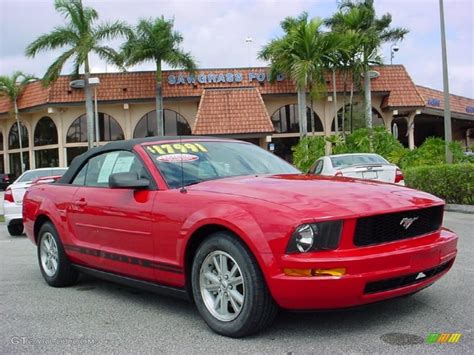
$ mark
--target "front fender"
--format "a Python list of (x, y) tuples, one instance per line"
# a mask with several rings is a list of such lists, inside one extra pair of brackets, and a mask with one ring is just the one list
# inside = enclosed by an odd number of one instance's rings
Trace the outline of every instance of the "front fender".
[(179, 261), (182, 266), (185, 262), (185, 255), (188, 243), (195, 232), (202, 227), (209, 225), (216, 225), (221, 226), (231, 231), (235, 234), (245, 243), (257, 260), (261, 268), (268, 268), (274, 261), (273, 254), (269, 244), (259, 224), (253, 215), (241, 207), (227, 204), (215, 204), (201, 209), (195, 212), (186, 219), (181, 229), (179, 241), (177, 246), (179, 253)]

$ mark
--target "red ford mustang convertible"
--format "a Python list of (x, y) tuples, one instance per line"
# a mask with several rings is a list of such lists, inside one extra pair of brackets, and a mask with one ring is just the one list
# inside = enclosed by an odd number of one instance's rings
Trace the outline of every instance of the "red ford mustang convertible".
[(209, 327), (223, 335), (239, 337), (257, 332), (270, 324), (279, 308), (294, 310), (336, 309), (360, 305), (414, 293), (432, 284), (446, 273), (453, 264), (456, 254), (457, 236), (442, 227), (444, 202), (431, 195), (396, 185), (363, 180), (305, 175), (277, 157), (249, 143), (222, 139), (187, 137), (153, 138), (116, 142), (91, 150), (75, 159), (66, 174), (56, 182), (33, 185), (27, 192), (23, 204), (25, 232), (37, 246), (39, 264), (44, 280), (53, 287), (73, 285), (81, 272), (151, 290), (191, 298)]

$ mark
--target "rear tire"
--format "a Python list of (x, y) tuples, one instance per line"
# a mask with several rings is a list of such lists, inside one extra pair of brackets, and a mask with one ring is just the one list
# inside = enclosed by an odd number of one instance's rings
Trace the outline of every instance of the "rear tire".
[(8, 231), (11, 236), (21, 236), (23, 233), (24, 228), (22, 223), (14, 223), (16, 224), (11, 224), (7, 226)]
[(56, 229), (52, 223), (46, 222), (40, 228), (38, 240), (38, 259), (41, 272), (48, 285), (55, 287), (61, 287), (70, 286), (76, 283), (79, 275), (78, 271), (74, 269), (68, 260)]
[(224, 232), (218, 232), (213, 234), (200, 245), (193, 260), (192, 273), (192, 285), (193, 297), (199, 312), (209, 327), (217, 333), (234, 338), (242, 337), (259, 332), (270, 325), (278, 312), (278, 308), (269, 292), (264, 278), (255, 258), (245, 245), (231, 234)]

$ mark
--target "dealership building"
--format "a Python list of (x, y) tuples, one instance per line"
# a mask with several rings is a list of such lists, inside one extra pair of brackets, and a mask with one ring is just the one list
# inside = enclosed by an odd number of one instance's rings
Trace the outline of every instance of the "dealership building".
[[(296, 90), (291, 81), (279, 76), (272, 84), (268, 79), (267, 68), (236, 68), (232, 69), (201, 69), (192, 74), (182, 71), (163, 71), (164, 127), (166, 135), (207, 135), (242, 139), (272, 150), (287, 160), (291, 160), (291, 147), (298, 142), (299, 132)], [(24, 161), (27, 169), (54, 166), (68, 166), (74, 157), (87, 150), (87, 129), (83, 89), (71, 87), (71, 77), (62, 76), (50, 87), (43, 87), (39, 81), (28, 84), (18, 101)], [(414, 148), (431, 136), (444, 137), (444, 123), (443, 119), (444, 101), (442, 92), (414, 84), (405, 68), (401, 64), (376, 67), (379, 76), (371, 80), (372, 87), (373, 123), (395, 132), (399, 140), (407, 147)], [(96, 88), (99, 117), (100, 145), (108, 141), (151, 136), (156, 135), (155, 89), (155, 72), (97, 73), (100, 83)], [(332, 94), (332, 76), (327, 76), (327, 93), (319, 95), (311, 108), (308, 100), (307, 116), (309, 120), (313, 111), (315, 119), (314, 134), (308, 119), (309, 135), (329, 135), (335, 133), (335, 112), (342, 112), (344, 87), (349, 88), (350, 84), (344, 85), (341, 76), (336, 76), (336, 106)], [(0, 102), (0, 173), (18, 174), (20, 170), (20, 153), (18, 129), (12, 114), (12, 105), (5, 97)], [(452, 95), (450, 100), (453, 139), (460, 141), (465, 148), (474, 144), (474, 99)], [(356, 91), (353, 98), (354, 107), (363, 105), (363, 97)], [(344, 130), (349, 130), (352, 124), (345, 115)], [(343, 128), (341, 115), (338, 121), (339, 131)], [(346, 104), (350, 98), (346, 93)]]

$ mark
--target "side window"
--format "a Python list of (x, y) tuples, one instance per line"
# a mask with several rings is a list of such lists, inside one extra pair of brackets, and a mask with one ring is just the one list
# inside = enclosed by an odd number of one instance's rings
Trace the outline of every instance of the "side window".
[(88, 165), (89, 164), (85, 164), (79, 172), (75, 177), (73, 181), (72, 180), (72, 185), (84, 185), (86, 173)]
[(109, 178), (113, 173), (128, 172), (136, 172), (139, 176), (150, 179), (149, 175), (140, 160), (133, 153), (126, 151), (115, 151), (113, 152), (105, 153), (90, 159), (84, 167), (82, 168), (73, 181), (73, 185), (82, 185), (94, 187), (108, 187)]
[(321, 174), (321, 173), (323, 169), (323, 160), (319, 160), (316, 165), (315, 169), (314, 170), (314, 174), (318, 174), (317, 175)]

